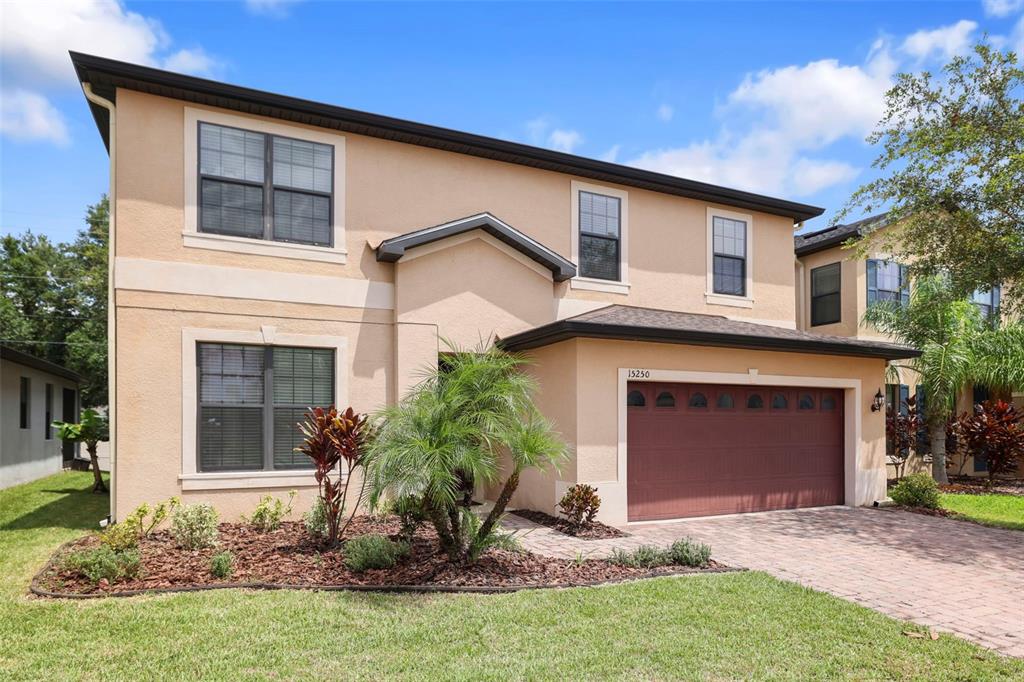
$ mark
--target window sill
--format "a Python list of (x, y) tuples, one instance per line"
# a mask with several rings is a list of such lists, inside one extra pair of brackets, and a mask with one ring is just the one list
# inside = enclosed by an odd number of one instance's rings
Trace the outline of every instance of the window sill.
[(742, 296), (736, 296), (706, 292), (705, 295), (706, 304), (728, 306), (742, 308), (752, 308), (754, 303), (754, 299)]
[(593, 278), (577, 277), (570, 280), (570, 287), (574, 289), (612, 293), (627, 295), (629, 292), (630, 284), (626, 282), (618, 282)]
[(312, 487), (317, 485), (312, 469), (307, 471), (269, 471), (194, 473), (178, 475), (183, 491), (231, 489), (284, 488), (303, 487)]
[(206, 249), (301, 260), (327, 262), (343, 264), (347, 261), (347, 251), (339, 248), (314, 246), (281, 242), (275, 242), (225, 235), (184, 231), (182, 234), (185, 247)]

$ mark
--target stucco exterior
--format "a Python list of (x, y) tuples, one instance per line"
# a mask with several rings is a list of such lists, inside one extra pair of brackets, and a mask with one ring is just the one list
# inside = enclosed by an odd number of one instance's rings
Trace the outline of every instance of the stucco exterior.
[[(209, 474), (195, 471), (195, 344), (203, 340), (274, 345), (288, 343), (337, 349), (337, 402), (368, 413), (401, 398), (450, 341), (466, 348), (614, 303), (720, 316), (796, 329), (792, 244), (793, 218), (448, 151), (220, 109), (118, 87), (113, 163), (115, 228), (113, 276), (116, 343), (113, 354), (116, 399), (113, 513), (116, 519), (141, 503), (180, 494), (185, 502), (212, 501), (229, 520), (251, 510), (261, 495), (300, 491), (296, 511), (306, 510), (316, 487), (309, 473), (268, 471), (249, 474)], [(618, 416), (621, 368), (639, 366), (672, 372), (708, 372), (749, 378), (759, 373), (812, 381), (836, 379), (856, 403), (850, 417), (850, 504), (864, 504), (884, 495), (884, 438), (880, 417), (863, 412), (882, 380), (883, 361), (822, 355), (578, 339), (534, 350), (530, 370), (538, 380), (537, 405), (569, 442), (575, 453), (558, 472), (526, 472), (514, 503), (550, 511), (565, 486), (577, 481), (601, 483), (607, 522), (624, 522), (626, 506)], [(206, 120), (332, 145), (335, 163), (334, 245), (321, 249), (196, 233), (194, 124)], [(574, 187), (599, 188), (622, 199), (623, 281), (611, 284), (576, 278), (558, 282), (544, 266), (480, 230), (412, 249), (395, 262), (379, 262), (374, 248), (383, 240), (485, 211), (564, 258), (573, 258), (576, 229)], [(709, 227), (712, 214), (742, 215), (749, 224), (748, 290), (743, 298), (713, 295), (709, 285)]]

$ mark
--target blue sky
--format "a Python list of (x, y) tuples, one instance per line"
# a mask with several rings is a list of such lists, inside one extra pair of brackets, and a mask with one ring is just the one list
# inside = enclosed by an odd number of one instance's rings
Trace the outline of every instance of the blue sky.
[(932, 3), (776, 3), (482, 4), (287, 2), (132, 2), (71, 0), (2, 5), (0, 14), (0, 234), (30, 229), (66, 241), (81, 225), (84, 208), (108, 188), (108, 160), (65, 52), (71, 49), (182, 71), (248, 86), (615, 161), (824, 206), (829, 212), (807, 227), (820, 228), (860, 182), (870, 178), (874, 152), (862, 141), (881, 111), (882, 94), (897, 71), (935, 68), (986, 32), (996, 43), (1020, 50), (1024, 44), (1024, 0)]

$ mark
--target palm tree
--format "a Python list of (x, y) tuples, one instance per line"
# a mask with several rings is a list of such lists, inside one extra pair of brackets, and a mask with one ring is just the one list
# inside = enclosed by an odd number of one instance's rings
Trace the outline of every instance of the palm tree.
[[(453, 352), (445, 356), (439, 368), (429, 370), (421, 383), (401, 402), (378, 413), (373, 438), (370, 443), (366, 468), (372, 505), (384, 497), (395, 500), (414, 498), (436, 530), (442, 547), (452, 561), (461, 562), (474, 559), (492, 540), (498, 522), (517, 487), (522, 470), (555, 466), (566, 456), (567, 448), (531, 402), (536, 382), (522, 371), (526, 363), (522, 357), (493, 348), (472, 353), (452, 347)], [(481, 524), (470, 512), (473, 492), (478, 483), (493, 484), (501, 479), (503, 453), (511, 464), (495, 505)]]
[(868, 307), (863, 320), (899, 341), (918, 348), (923, 354), (903, 364), (892, 363), (889, 370), (910, 369), (920, 376), (925, 398), (924, 420), (928, 428), (932, 459), (932, 473), (936, 481), (946, 483), (946, 423), (954, 411), (958, 394), (967, 384), (978, 383), (1000, 392), (1024, 388), (1024, 329), (1018, 321), (996, 325), (985, 319), (971, 302), (955, 297), (943, 277), (925, 277), (915, 281), (908, 303), (903, 305), (893, 301), (878, 302)]

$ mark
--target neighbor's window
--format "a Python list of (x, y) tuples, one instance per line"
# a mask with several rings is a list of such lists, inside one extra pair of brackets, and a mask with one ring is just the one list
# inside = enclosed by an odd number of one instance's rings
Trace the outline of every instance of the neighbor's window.
[(30, 395), (31, 385), (29, 377), (20, 377), (19, 392), (19, 428), (26, 429), (30, 428)]
[(878, 301), (893, 301), (905, 306), (909, 300), (909, 284), (906, 266), (894, 262), (879, 260), (867, 260), (867, 301), (869, 305)]
[(712, 220), (713, 242), (713, 293), (741, 296), (746, 296), (746, 273), (747, 265), (746, 240), (746, 222), (714, 215)]
[(293, 451), (303, 441), (297, 425), (308, 408), (334, 404), (334, 351), (330, 349), (199, 343), (197, 355), (199, 379), (198, 436), (199, 443), (198, 468), (200, 472), (309, 469), (307, 457)]
[(816, 268), (811, 270), (811, 325), (814, 326), (841, 322), (841, 302), (840, 298), (841, 282), (841, 262)]
[(621, 199), (585, 191), (579, 191), (579, 260), (580, 276), (615, 281), (620, 281), (621, 227)]
[(45, 409), (44, 440), (51, 440), (53, 436), (53, 432), (52, 425), (53, 417), (52, 413), (53, 409), (53, 384), (45, 383)]
[(199, 231), (227, 235), (323, 246), (332, 246), (333, 166), (333, 147), (326, 145), (205, 123), (199, 123)]
[(972, 294), (971, 301), (979, 311), (984, 319), (993, 321), (997, 320), (1000, 303), (1001, 290), (999, 286), (995, 286), (991, 290), (987, 291), (978, 290)]

